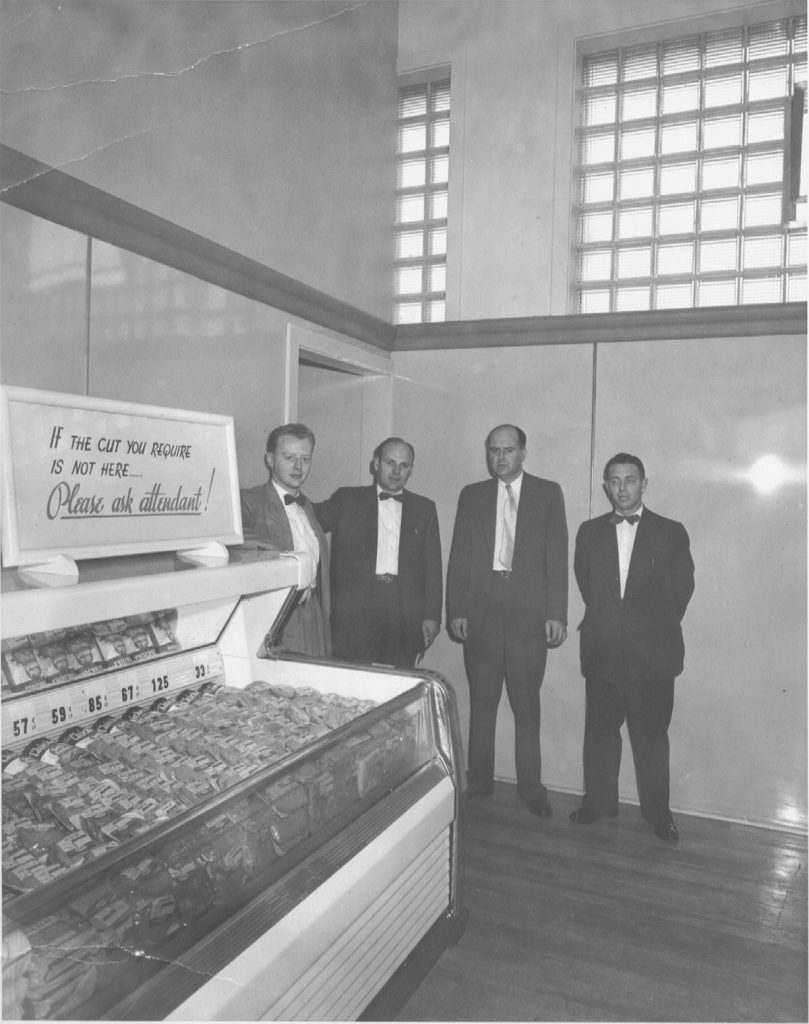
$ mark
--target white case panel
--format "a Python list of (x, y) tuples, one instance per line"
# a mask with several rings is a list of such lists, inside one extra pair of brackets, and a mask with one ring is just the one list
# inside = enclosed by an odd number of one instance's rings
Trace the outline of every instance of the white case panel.
[(455, 790), (450, 778), (446, 778), (295, 908), (275, 926), (170, 1014), (169, 1020), (324, 1020), (355, 1019), (450, 904), (451, 825), (454, 817)]

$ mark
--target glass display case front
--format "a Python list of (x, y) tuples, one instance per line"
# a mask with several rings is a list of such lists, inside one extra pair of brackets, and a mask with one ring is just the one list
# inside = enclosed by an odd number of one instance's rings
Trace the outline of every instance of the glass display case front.
[[(192, 588), (209, 599), (170, 607), (173, 574), (160, 574), (132, 601), (126, 581), (109, 588), (109, 602), (75, 588), (73, 602), (61, 593), (47, 598), (54, 608), (31, 621), (30, 630), (3, 638), (3, 1017), (153, 1019), (166, 1016), (205, 983), (209, 974), (195, 966), (195, 950), (213, 935), (225, 935), (214, 968), (219, 971), (256, 941), (255, 926), (242, 926), (261, 902), (260, 929), (266, 932), (337, 874), (427, 793), (449, 781), (450, 819), (457, 809), (455, 708), (453, 694), (437, 678), (288, 657), (264, 658), (264, 629), (288, 600), (286, 588), (264, 591), (266, 566), (237, 566), (229, 584), (222, 583), (230, 569), (192, 570), (199, 584), (212, 577), (217, 586)], [(454, 847), (437, 856), (441, 876), (456, 875)], [(160, 595), (159, 608), (144, 608), (143, 592)], [(108, 618), (84, 618), (103, 606)], [(453, 894), (440, 896), (452, 911)], [(189, 573), (176, 573), (187, 589)]]

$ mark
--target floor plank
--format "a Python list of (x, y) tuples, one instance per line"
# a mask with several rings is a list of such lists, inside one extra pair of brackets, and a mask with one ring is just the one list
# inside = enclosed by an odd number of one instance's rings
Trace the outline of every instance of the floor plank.
[(494, 797), (470, 801), (464, 821), (465, 903), (471, 915), (462, 939), (445, 953), (398, 1016), (397, 1020), (538, 1021), (807, 1021), (807, 844), (804, 836), (678, 815), (681, 843), (667, 845), (656, 838), (633, 806), (623, 806), (619, 817), (585, 827), (569, 824), (568, 813), (580, 802), (575, 796), (552, 794), (554, 817), (539, 820), (528, 813), (511, 785), (498, 782)]

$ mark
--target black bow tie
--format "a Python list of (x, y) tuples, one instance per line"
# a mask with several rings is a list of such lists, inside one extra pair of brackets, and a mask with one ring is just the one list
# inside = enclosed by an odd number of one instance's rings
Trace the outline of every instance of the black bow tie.
[(634, 514), (627, 516), (623, 516), (614, 512), (609, 518), (609, 522), (612, 524), (617, 524), (623, 522), (627, 522), (631, 524), (635, 524), (639, 522), (640, 518), (640, 515)]
[(294, 496), (289, 493), (284, 493), (284, 501), (285, 507), (295, 503), (302, 507), (304, 507), (306, 503), (306, 498), (301, 494)]
[(402, 493), (393, 494), (386, 492), (379, 492), (379, 501), (392, 500), (402, 503)]

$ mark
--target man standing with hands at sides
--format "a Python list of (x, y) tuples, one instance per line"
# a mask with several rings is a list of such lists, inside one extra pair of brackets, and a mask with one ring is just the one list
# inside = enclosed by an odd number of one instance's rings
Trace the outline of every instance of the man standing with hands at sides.
[(659, 516), (641, 503), (647, 486), (644, 464), (637, 456), (621, 452), (611, 458), (604, 469), (604, 489), (614, 511), (583, 523), (578, 531), (573, 568), (586, 608), (580, 628), (581, 666), (586, 683), (583, 804), (569, 816), (575, 824), (586, 825), (618, 813), (618, 785), (622, 743), (619, 729), (625, 720), (633, 753), (641, 813), (660, 839), (675, 843), (680, 837), (669, 807), (669, 750), (668, 727), (672, 716), (675, 678), (683, 670), (684, 652), (681, 622), (694, 589), (694, 568), (687, 532), (681, 523)]
[(323, 530), (331, 534), (332, 625), (334, 656), (346, 660), (411, 668), (438, 635), (442, 610), (443, 584), (440, 538), (435, 502), (405, 489), (414, 467), (414, 447), (399, 437), (390, 437), (377, 446), (372, 462), (375, 482), (368, 486), (339, 488), (329, 499), (314, 506)]
[(329, 621), (329, 577), (326, 539), (315, 517), (313, 505), (300, 491), (310, 471), (315, 441), (314, 433), (306, 425), (293, 423), (277, 427), (269, 434), (266, 445), (265, 463), (270, 473), (266, 484), (241, 491), (241, 512), (245, 540), (262, 541), (282, 551), (306, 551), (315, 559), (315, 585), (302, 594), (280, 638), (282, 644), (287, 650), (317, 656), (329, 656), (331, 652)]
[(558, 484), (523, 472), (527, 438), (520, 428), (506, 423), (493, 429), (485, 442), (488, 468), (494, 479), (468, 485), (460, 494), (448, 571), (447, 588), (448, 616), (453, 635), (465, 645), (465, 666), (470, 689), (470, 728), (468, 762), (468, 795), (483, 796), (493, 793), (496, 719), (504, 679), (515, 722), (517, 790), (533, 815), (548, 817), (553, 813), (541, 777), (540, 734), (540, 691), (549, 647), (558, 647), (566, 638), (568, 583), (568, 539), (562, 491)]

